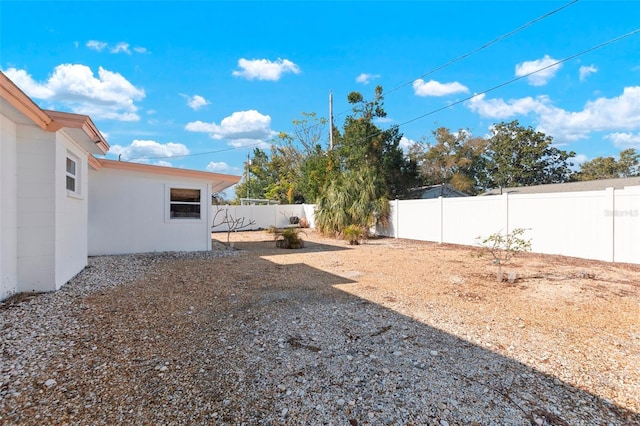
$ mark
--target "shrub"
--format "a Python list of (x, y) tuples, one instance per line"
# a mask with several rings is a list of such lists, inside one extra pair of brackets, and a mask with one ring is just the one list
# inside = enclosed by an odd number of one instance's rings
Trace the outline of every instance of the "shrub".
[(348, 241), (350, 245), (359, 245), (361, 240), (363, 236), (363, 230), (361, 226), (355, 225), (350, 225), (345, 228), (343, 232), (344, 238)]
[(493, 264), (498, 265), (498, 271), (496, 277), (498, 282), (502, 282), (503, 278), (502, 265), (507, 264), (515, 257), (517, 253), (531, 250), (531, 239), (525, 239), (523, 236), (527, 229), (521, 228), (516, 228), (510, 233), (505, 234), (495, 233), (485, 238), (480, 236), (476, 238), (482, 249), (477, 256), (491, 255)]
[(276, 240), (276, 246), (280, 248), (291, 249), (298, 249), (304, 247), (304, 242), (301, 237), (299, 233), (304, 233), (300, 228), (296, 227), (290, 227), (281, 229), (273, 227), (270, 227), (268, 231), (269, 233), (273, 233)]

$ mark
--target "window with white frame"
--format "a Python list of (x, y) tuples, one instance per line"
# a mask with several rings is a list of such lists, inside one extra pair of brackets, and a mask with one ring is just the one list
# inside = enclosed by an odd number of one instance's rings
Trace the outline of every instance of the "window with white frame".
[(68, 154), (66, 158), (66, 190), (70, 192), (75, 194), (79, 194), (79, 165), (78, 158), (70, 154)]
[(169, 215), (170, 219), (201, 219), (201, 189), (179, 188), (170, 188)]

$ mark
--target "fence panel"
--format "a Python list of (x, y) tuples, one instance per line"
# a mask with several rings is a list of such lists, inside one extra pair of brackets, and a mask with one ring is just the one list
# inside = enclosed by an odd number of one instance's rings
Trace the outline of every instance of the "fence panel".
[(293, 216), (302, 217), (306, 217), (304, 205), (227, 205), (219, 206), (213, 205), (212, 212), (213, 221), (211, 229), (212, 232), (227, 232), (230, 226), (226, 223), (222, 223), (226, 213), (231, 220), (240, 220), (243, 224), (247, 224), (253, 221), (254, 223), (248, 226), (242, 228), (242, 230), (250, 230), (267, 229), (271, 226), (282, 227), (289, 225), (289, 218)]
[(392, 202), (393, 210), (393, 215), (390, 222), (396, 228), (394, 229), (396, 237), (411, 239), (440, 242), (441, 236), (440, 224), (441, 222), (441, 211), (442, 199), (429, 199), (427, 200), (410, 200), (398, 201), (396, 211), (396, 207)]
[(507, 216), (507, 195), (500, 196), (480, 197), (443, 198), (442, 227), (442, 242), (469, 245), (476, 245), (476, 237), (489, 235), (500, 232), (507, 232), (508, 225)]
[(525, 238), (531, 238), (532, 251), (539, 253), (554, 254), (609, 261), (613, 261), (613, 219), (604, 214), (613, 201), (613, 190), (581, 192), (536, 194), (519, 194), (509, 196), (509, 230), (520, 228), (528, 229)]
[(614, 208), (603, 212), (615, 221), (614, 232), (615, 243), (614, 248), (614, 260), (618, 262), (624, 262), (640, 264), (640, 186), (637, 186), (615, 191), (615, 203)]

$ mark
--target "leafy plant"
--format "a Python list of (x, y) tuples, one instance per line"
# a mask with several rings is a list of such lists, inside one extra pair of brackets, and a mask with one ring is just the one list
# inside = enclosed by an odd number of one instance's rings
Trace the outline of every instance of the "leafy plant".
[(363, 237), (364, 233), (362, 227), (355, 225), (350, 225), (345, 228), (343, 232), (344, 238), (348, 241), (350, 245), (359, 245), (360, 241)]
[(276, 241), (276, 247), (280, 248), (291, 249), (298, 249), (304, 247), (304, 242), (300, 235), (300, 234), (305, 232), (298, 227), (294, 227), (280, 228), (270, 227), (268, 231), (269, 233), (273, 233)]
[(525, 239), (523, 236), (527, 229), (521, 228), (516, 228), (510, 233), (505, 234), (499, 233), (492, 234), (485, 238), (480, 236), (476, 238), (482, 249), (477, 256), (491, 255), (493, 264), (498, 266), (496, 278), (498, 282), (502, 282), (504, 278), (502, 268), (502, 266), (508, 263), (519, 253), (531, 250), (531, 239)]

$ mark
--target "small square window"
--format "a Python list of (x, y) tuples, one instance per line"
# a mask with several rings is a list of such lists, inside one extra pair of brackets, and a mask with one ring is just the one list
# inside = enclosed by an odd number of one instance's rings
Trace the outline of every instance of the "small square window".
[(169, 211), (171, 219), (201, 219), (201, 191), (198, 189), (172, 188), (170, 190), (170, 202)]

